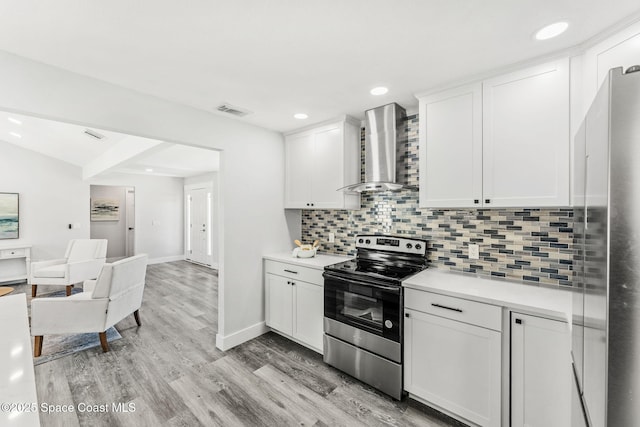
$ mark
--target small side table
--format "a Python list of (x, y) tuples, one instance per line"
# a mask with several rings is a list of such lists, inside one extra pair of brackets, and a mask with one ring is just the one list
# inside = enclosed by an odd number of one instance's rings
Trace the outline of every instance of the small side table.
[(31, 259), (31, 245), (26, 244), (9, 246), (5, 245), (4, 242), (0, 246), (0, 282), (10, 282), (23, 281), (28, 279)]

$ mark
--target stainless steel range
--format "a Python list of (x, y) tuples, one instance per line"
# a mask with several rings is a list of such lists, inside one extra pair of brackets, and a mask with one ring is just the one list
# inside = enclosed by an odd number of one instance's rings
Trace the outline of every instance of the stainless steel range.
[(426, 250), (428, 243), (424, 240), (375, 235), (356, 236), (357, 255), (355, 259), (326, 267), (324, 275), (324, 361), (393, 397), (400, 400), (403, 392), (403, 370), (402, 366), (403, 350), (403, 293), (401, 281), (427, 268)]

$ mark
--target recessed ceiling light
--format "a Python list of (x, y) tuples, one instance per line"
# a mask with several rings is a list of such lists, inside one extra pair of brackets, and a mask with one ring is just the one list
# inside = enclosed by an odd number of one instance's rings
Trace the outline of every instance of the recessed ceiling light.
[(370, 90), (370, 93), (373, 95), (383, 95), (387, 93), (389, 88), (381, 86), (380, 87), (376, 87)]
[(22, 138), (22, 135), (18, 133), (14, 132), (9, 132), (10, 135), (15, 137), (18, 138)]
[(153, 169), (151, 168), (146, 168), (145, 171), (148, 172), (153, 172)]
[(18, 125), (20, 125), (23, 123), (19, 120), (11, 117), (6, 118), (11, 122)]
[(557, 36), (565, 32), (569, 25), (567, 22), (557, 22), (546, 26), (541, 29), (534, 35), (537, 40), (544, 40), (552, 38)]
[(301, 120), (307, 119), (308, 117), (308, 115), (304, 113), (296, 113), (295, 115), (294, 113), (294, 118)]

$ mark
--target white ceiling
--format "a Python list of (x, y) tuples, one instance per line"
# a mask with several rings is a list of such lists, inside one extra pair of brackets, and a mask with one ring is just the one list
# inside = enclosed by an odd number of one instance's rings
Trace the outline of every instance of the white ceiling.
[[(219, 153), (211, 150), (173, 144), (92, 128), (0, 111), (0, 140), (82, 167), (98, 160), (110, 150), (117, 149), (119, 144), (133, 143), (137, 140), (147, 143), (149, 148), (102, 171), (102, 174), (125, 173), (179, 177), (185, 178), (219, 170)], [(84, 134), (85, 128), (104, 136), (100, 141)], [(12, 122), (9, 118), (18, 120), (20, 124)], [(10, 134), (17, 133), (20, 137)]]
[(118, 172), (127, 173), (140, 173), (149, 169), (153, 169), (153, 174), (178, 177), (188, 177), (200, 175), (209, 172), (219, 170), (219, 153), (215, 151), (181, 145), (172, 145), (127, 163), (118, 168)]
[[(254, 112), (240, 120), (273, 129), (284, 131), (346, 113), (361, 118), (364, 110), (395, 100), (411, 110), (417, 105), (413, 94), (450, 82), (554, 52), (579, 44), (611, 26), (637, 16), (640, 10), (639, 0), (323, 0), (314, 2), (301, 0), (192, 0), (185, 2), (166, 0), (116, 0), (104, 1), (62, 0), (47, 2), (39, 0), (1, 0), (0, 5), (0, 49), (160, 97), (209, 111), (222, 102), (228, 102)], [(541, 26), (564, 19), (571, 24), (568, 32), (555, 39), (535, 42), (532, 36)], [(370, 96), (369, 89), (377, 85), (389, 86), (389, 94), (379, 97)], [(291, 117), (296, 112), (306, 112), (310, 118), (303, 123)]]

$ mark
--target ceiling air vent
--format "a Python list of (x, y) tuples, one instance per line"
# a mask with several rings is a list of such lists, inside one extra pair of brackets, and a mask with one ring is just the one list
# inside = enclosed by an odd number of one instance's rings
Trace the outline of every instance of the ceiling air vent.
[(83, 133), (88, 136), (98, 140), (101, 140), (105, 138), (105, 136), (98, 133), (94, 131), (89, 129), (85, 129)]
[(245, 115), (251, 114), (251, 111), (237, 107), (227, 103), (224, 103), (216, 107), (216, 110), (222, 112), (234, 115), (240, 117), (247, 116)]

